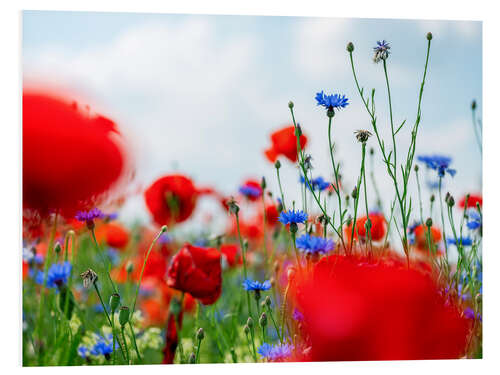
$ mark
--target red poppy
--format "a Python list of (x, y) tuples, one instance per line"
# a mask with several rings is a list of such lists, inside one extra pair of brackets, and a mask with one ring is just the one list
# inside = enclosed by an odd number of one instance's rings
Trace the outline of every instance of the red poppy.
[(278, 220), (279, 214), (277, 207), (273, 204), (271, 204), (266, 206), (266, 223), (270, 226), (274, 226), (278, 224)]
[[(467, 207), (470, 208), (475, 208), (477, 207), (477, 203), (479, 203), (479, 204), (482, 209), (482, 195), (478, 194), (470, 194), (467, 203)], [(459, 206), (462, 208), (466, 207), (465, 206), (466, 196), (463, 196), (459, 202)]]
[(303, 337), (304, 344), (310, 348), (302, 359), (312, 361), (394, 360), (441, 359), (461, 358), (465, 353), (470, 325), (452, 301), (446, 299), (440, 292), (440, 288), (428, 273), (421, 272), (415, 268), (407, 269), (400, 261), (367, 263), (366, 259), (356, 259), (355, 257), (331, 256), (323, 259), (315, 265), (313, 273), (302, 278), (298, 276), (293, 295), (299, 309), (305, 318), (303, 322), (307, 335)]
[[(386, 222), (384, 216), (380, 213), (370, 213), (369, 215), (371, 222), (371, 228), (370, 232), (372, 241), (379, 241), (383, 239), (385, 235), (386, 231)], [(361, 239), (366, 240), (366, 231), (365, 224), (367, 219), (366, 215), (356, 220), (356, 226), (354, 234), (354, 238), (358, 238), (358, 234)], [(351, 238), (352, 232), (352, 224), (345, 228), (345, 234), (349, 242)]]
[(242, 259), (240, 255), (239, 254), (239, 248), (237, 245), (231, 244), (226, 244), (221, 246), (220, 250), (223, 255), (224, 255), (229, 266), (232, 267), (238, 264), (242, 264)]
[(157, 180), (146, 190), (144, 194), (146, 205), (152, 215), (155, 222), (159, 225), (169, 225), (182, 222), (188, 219), (194, 211), (199, 193), (191, 179), (183, 175), (175, 174), (162, 177)]
[(206, 248), (198, 247), (187, 244), (173, 257), (167, 272), (167, 285), (173, 288), (190, 294), (206, 305), (212, 304), (220, 297), (222, 280), (221, 275), (221, 257), (219, 252), (213, 248)]
[(183, 329), (182, 328), (183, 311), (181, 310), (177, 323), (176, 320), (176, 316), (170, 311), (167, 318), (167, 324), (165, 332), (165, 346), (163, 350), (163, 354), (164, 354), (162, 362), (164, 364), (173, 364), (178, 343), (178, 332), (177, 325), (179, 325), (179, 330)]
[[(428, 247), (427, 238), (426, 231), (427, 233), (427, 228), (422, 226), (423, 225), (419, 225), (414, 228), (415, 240), (418, 249), (424, 249), (427, 251)], [(434, 245), (441, 240), (441, 232), (437, 227), (431, 226), (430, 231), (430, 238)]]
[(71, 103), (48, 93), (25, 92), (23, 96), (23, 206), (25, 210), (35, 210), (43, 216), (56, 210), (65, 217), (72, 217), (77, 210), (86, 210), (99, 204), (105, 195), (125, 171), (126, 158), (121, 142), (121, 137), (114, 122), (100, 115), (92, 116), (81, 110), (75, 102)]
[(96, 228), (96, 238), (100, 241), (104, 241), (108, 245), (114, 248), (119, 249), (124, 249), (129, 241), (130, 235), (128, 230), (121, 225), (116, 223), (107, 223), (102, 225), (101, 225)]
[[(297, 162), (297, 141), (295, 133), (295, 129), (293, 125), (279, 130), (271, 134), (271, 140), (272, 144), (269, 149), (265, 150), (265, 155), (269, 161), (274, 163), (281, 154), (293, 162)], [(303, 150), (307, 143), (307, 138), (303, 133), (300, 137), (300, 145)]]

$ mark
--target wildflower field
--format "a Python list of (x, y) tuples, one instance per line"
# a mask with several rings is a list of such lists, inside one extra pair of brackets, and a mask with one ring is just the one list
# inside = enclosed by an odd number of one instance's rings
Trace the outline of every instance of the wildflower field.
[[(421, 34), (421, 71), (415, 79), (415, 112), (409, 113), (405, 121), (396, 120), (393, 111), (391, 60), (396, 53), (388, 40), (374, 41), (373, 61), (385, 84), (376, 91), (363, 84), (355, 44), (345, 41), (346, 48), (336, 52), (350, 68), (351, 89), (349, 98), (334, 87), (318, 87), (307, 102), (284, 102), (282, 110), (288, 112), (288, 125), (276, 124), (254, 151), (274, 167), (274, 177), (247, 179), (230, 193), (218, 189), (216, 181), (195, 181), (186, 170), (157, 176), (139, 192), (151, 221), (132, 225), (121, 220), (120, 210), (127, 201), (126, 187), (134, 180), (134, 162), (119, 122), (96, 113), (66, 93), (24, 86), (22, 102), (23, 124), (23, 171), (22, 306), (23, 366), (176, 364), (270, 362), (456, 359), (482, 358), (482, 205), (481, 186), (461, 197), (447, 192), (461, 168), (449, 155), (418, 153), (426, 92), (432, 62), (433, 34)], [(191, 221), (202, 199), (222, 207), (223, 231), (201, 234), (180, 229)], [(336, 136), (337, 127), (351, 127), (342, 120), (354, 100), (361, 103), (366, 127), (349, 129), (353, 137), (347, 140)], [(300, 111), (305, 106), (315, 106), (324, 120), (323, 132), (311, 132), (301, 124)], [(337, 145), (354, 141), (361, 156), (359, 168), (343, 168), (342, 159), (351, 157), (337, 151)], [(482, 126), (476, 103), (471, 97), (470, 124), (476, 137), (469, 145), (481, 152)], [(314, 169), (315, 155), (309, 146), (313, 140), (329, 155), (329, 173), (321, 175)], [(294, 197), (282, 179), (283, 170), (296, 170), (300, 196)], [(379, 117), (378, 106), (387, 106), (389, 117)], [(383, 192), (378, 186), (388, 181), (392, 190)], [(373, 164), (383, 165), (383, 173), (374, 173)], [(216, 158), (217, 150), (207, 153), (206, 159)], [(259, 169), (247, 172), (261, 177)]]

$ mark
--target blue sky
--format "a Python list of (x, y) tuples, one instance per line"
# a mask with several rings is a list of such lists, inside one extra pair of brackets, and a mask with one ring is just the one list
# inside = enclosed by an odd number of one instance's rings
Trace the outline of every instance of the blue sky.
[[(177, 170), (189, 174), (201, 185), (214, 185), (226, 193), (234, 192), (244, 178), (266, 176), (272, 190), (277, 188), (274, 169), (263, 157), (262, 152), (268, 145), (271, 131), (291, 122), (287, 104), (290, 99), (295, 102), (296, 115), (310, 139), (309, 151), (314, 157), (315, 173), (330, 177), (326, 140), (327, 120), (323, 110), (315, 106), (314, 95), (319, 91), (343, 93), (350, 98), (350, 105), (335, 117), (334, 137), (348, 187), (352, 187), (359, 171), (360, 148), (352, 133), (358, 129), (370, 129), (369, 119), (356, 92), (345, 47), (350, 40), (355, 44), (355, 62), (360, 83), (368, 90), (375, 86), (378, 121), (385, 137), (389, 128), (388, 109), (382, 66), (372, 63), (372, 48), (377, 40), (384, 39), (391, 43), (391, 53), (388, 64), (396, 123), (414, 123), (419, 87), (424, 66), (427, 30), (434, 33), (427, 81), (422, 106), (422, 120), (416, 154), (441, 153), (453, 157), (457, 175), (447, 183), (446, 189), (457, 195), (481, 189), (481, 161), (470, 122), (470, 102), (476, 98), (481, 115), (482, 91), (482, 26), (481, 22), (233, 16), (172, 15), (155, 14), (24, 11), (23, 16), (23, 62), (25, 82), (39, 81), (68, 88), (82, 94), (93, 108), (115, 118), (132, 140), (137, 160), (137, 184), (146, 185), (162, 174)], [(290, 199), (298, 197), (298, 172), (291, 164), (285, 163), (282, 174)], [(140, 196), (135, 196), (124, 209), (124, 216), (148, 219)], [(378, 182), (385, 196), (392, 196), (393, 191), (379, 156), (375, 166)], [(397, 137), (402, 150), (409, 141), (408, 125)], [(377, 147), (373, 137), (368, 144)]]

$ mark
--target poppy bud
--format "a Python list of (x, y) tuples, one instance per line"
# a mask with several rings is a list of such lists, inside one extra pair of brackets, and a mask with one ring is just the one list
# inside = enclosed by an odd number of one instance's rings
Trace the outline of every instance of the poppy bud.
[(250, 331), (250, 329), (248, 325), (245, 325), (243, 329), (245, 334), (248, 335)]
[(434, 202), (435, 200), (435, 196), (433, 193), (430, 198), (430, 202)]
[(274, 164), (276, 169), (280, 169), (281, 165), (280, 161), (278, 160), (276, 160), (275, 164)]
[(263, 176), (261, 180), (261, 187), (264, 191), (265, 190), (267, 185), (266, 184), (266, 180), (264, 176)]
[(374, 148), (372, 148), (374, 147), (370, 148), (369, 153), (370, 151), (370, 155), (374, 155)]
[(351, 195), (353, 199), (356, 199), (358, 194), (357, 190), (357, 186), (356, 188), (355, 186), (351, 194)]
[(203, 328), (200, 327), (197, 332), (197, 335), (196, 336), (199, 341), (203, 340), (204, 338), (205, 337)]
[(56, 254), (59, 254), (60, 253), (62, 249), (60, 243), (58, 242), (57, 241), (54, 247), (54, 250)]
[(126, 271), (129, 275), (130, 274), (133, 272), (134, 267), (133, 262), (129, 260), (126, 264)]
[(427, 218), (426, 222), (426, 226), (430, 228), (431, 227), (433, 223), (432, 218), (428, 217), (430, 218)]
[(449, 192), (447, 192), (445, 197), (445, 201), (447, 204), (450, 197), (451, 196)]
[(354, 46), (352, 42), (350, 42), (347, 44), (347, 48), (346, 48), (348, 52), (352, 53), (354, 49)]
[(196, 357), (194, 353), (191, 353), (188, 360), (189, 364), (195, 364), (196, 360)]
[(433, 36), (431, 32), (428, 32), (426, 36), (426, 37), (428, 41), (432, 40)]
[(449, 206), (449, 207), (453, 207), (455, 203), (453, 196), (450, 195), (447, 202)]
[(126, 325), (129, 320), (130, 311), (128, 307), (127, 306), (123, 306), (120, 308), (119, 315), (119, 322), (122, 327)]
[(266, 296), (265, 301), (264, 301), (267, 306), (270, 307), (271, 305), (271, 301), (272, 303), (270, 296)]
[(289, 101), (288, 106), (290, 109), (293, 109), (294, 105), (295, 104), (291, 101)]
[(419, 167), (418, 164), (415, 164), (414, 168), (415, 172), (418, 172), (419, 171)]
[(477, 105), (476, 100), (473, 100), (471, 106), (472, 110), (475, 110)]
[(253, 320), (250, 316), (247, 320), (247, 324), (246, 324), (249, 328), (253, 328), (254, 324)]
[(265, 312), (263, 312), (260, 317), (259, 322), (260, 326), (262, 327), (266, 327), (268, 322), (267, 321), (267, 316)]
[(165, 233), (167, 230), (168, 229), (166, 225), (163, 225), (161, 228), (161, 233)]
[(113, 293), (110, 298), (109, 304), (112, 312), (113, 313), (117, 310), (120, 304), (120, 295), (116, 293)]

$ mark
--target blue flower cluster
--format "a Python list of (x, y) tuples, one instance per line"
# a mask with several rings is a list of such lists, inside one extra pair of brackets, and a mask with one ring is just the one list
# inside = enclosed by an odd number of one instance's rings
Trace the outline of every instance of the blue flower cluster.
[(246, 197), (258, 198), (261, 194), (261, 190), (258, 188), (254, 186), (248, 185), (244, 185), (239, 188), (239, 192)]
[(330, 182), (324, 180), (324, 178), (320, 176), (309, 180), (310, 186), (306, 182), (304, 176), (300, 176), (300, 181), (302, 184), (306, 184), (306, 185), (310, 190), (317, 191), (322, 191), (326, 189), (330, 186)]
[(293, 350), (293, 346), (289, 344), (271, 345), (267, 343), (263, 343), (258, 349), (257, 352), (264, 358), (269, 361), (277, 362), (282, 361), (291, 356)]
[(323, 90), (317, 93), (315, 98), (318, 105), (322, 106), (328, 109), (338, 109), (345, 108), (348, 104), (348, 98), (345, 97), (345, 95), (336, 94), (326, 95), (324, 94)]
[[(46, 286), (50, 288), (55, 288), (59, 286), (64, 285), (67, 283), (71, 272), (72, 266), (68, 261), (61, 263), (52, 264), (47, 273), (47, 279)], [(42, 285), (44, 284), (44, 273), (42, 270), (38, 270), (35, 272), (31, 272), (31, 276), (35, 278), (35, 283)]]
[(297, 237), (296, 244), (297, 248), (303, 252), (307, 252), (313, 254), (320, 253), (324, 254), (334, 249), (334, 244), (333, 240), (324, 238), (319, 236), (312, 236), (308, 234), (304, 234), (298, 238)]
[(375, 54), (373, 60), (377, 63), (381, 60), (386, 60), (388, 57), (390, 53), (389, 49), (391, 48), (388, 42), (384, 40), (380, 41), (377, 41), (377, 45), (373, 48)]
[(439, 176), (440, 177), (444, 177), (445, 173), (447, 173), (453, 177), (456, 173), (456, 170), (448, 167), (452, 163), (452, 158), (440, 155), (433, 155), (427, 156), (423, 156), (418, 156), (418, 160), (424, 163), (429, 168), (437, 171)]
[[(112, 334), (108, 334), (106, 337), (100, 336), (102, 335), (97, 335), (97, 342), (90, 348), (83, 346), (84, 345), (79, 346), (77, 350), (79, 355), (83, 358), (86, 358), (90, 354), (96, 356), (102, 355), (108, 358), (113, 351), (113, 341)], [(118, 346), (118, 342), (115, 342), (115, 348), (119, 347)]]
[(243, 283), (243, 288), (247, 291), (265, 291), (270, 289), (271, 288), (271, 284), (269, 280), (267, 280), (263, 282), (255, 281), (250, 279), (246, 279)]
[[(473, 242), (471, 238), (469, 237), (463, 237), (460, 239), (458, 239), (458, 243), (462, 242), (461, 243), (462, 246), (471, 246)], [(457, 240), (454, 238), (448, 238), (447, 241), (448, 245), (453, 245), (457, 246)]]
[(296, 211), (294, 210), (291, 210), (287, 211), (282, 211), (279, 216), (278, 221), (285, 225), (293, 223), (297, 224), (299, 223), (303, 223), (307, 220), (308, 216), (307, 213), (306, 213), (301, 210)]
[(479, 214), (476, 210), (472, 209), (473, 210), (468, 210), (467, 215), (468, 217), (466, 226), (471, 230), (475, 230), (479, 228), (482, 224), (481, 216)]
[(88, 211), (78, 211), (75, 216), (76, 219), (81, 222), (90, 222), (94, 220), (99, 218), (103, 218), (104, 216), (103, 212), (99, 209), (98, 208), (94, 208)]

